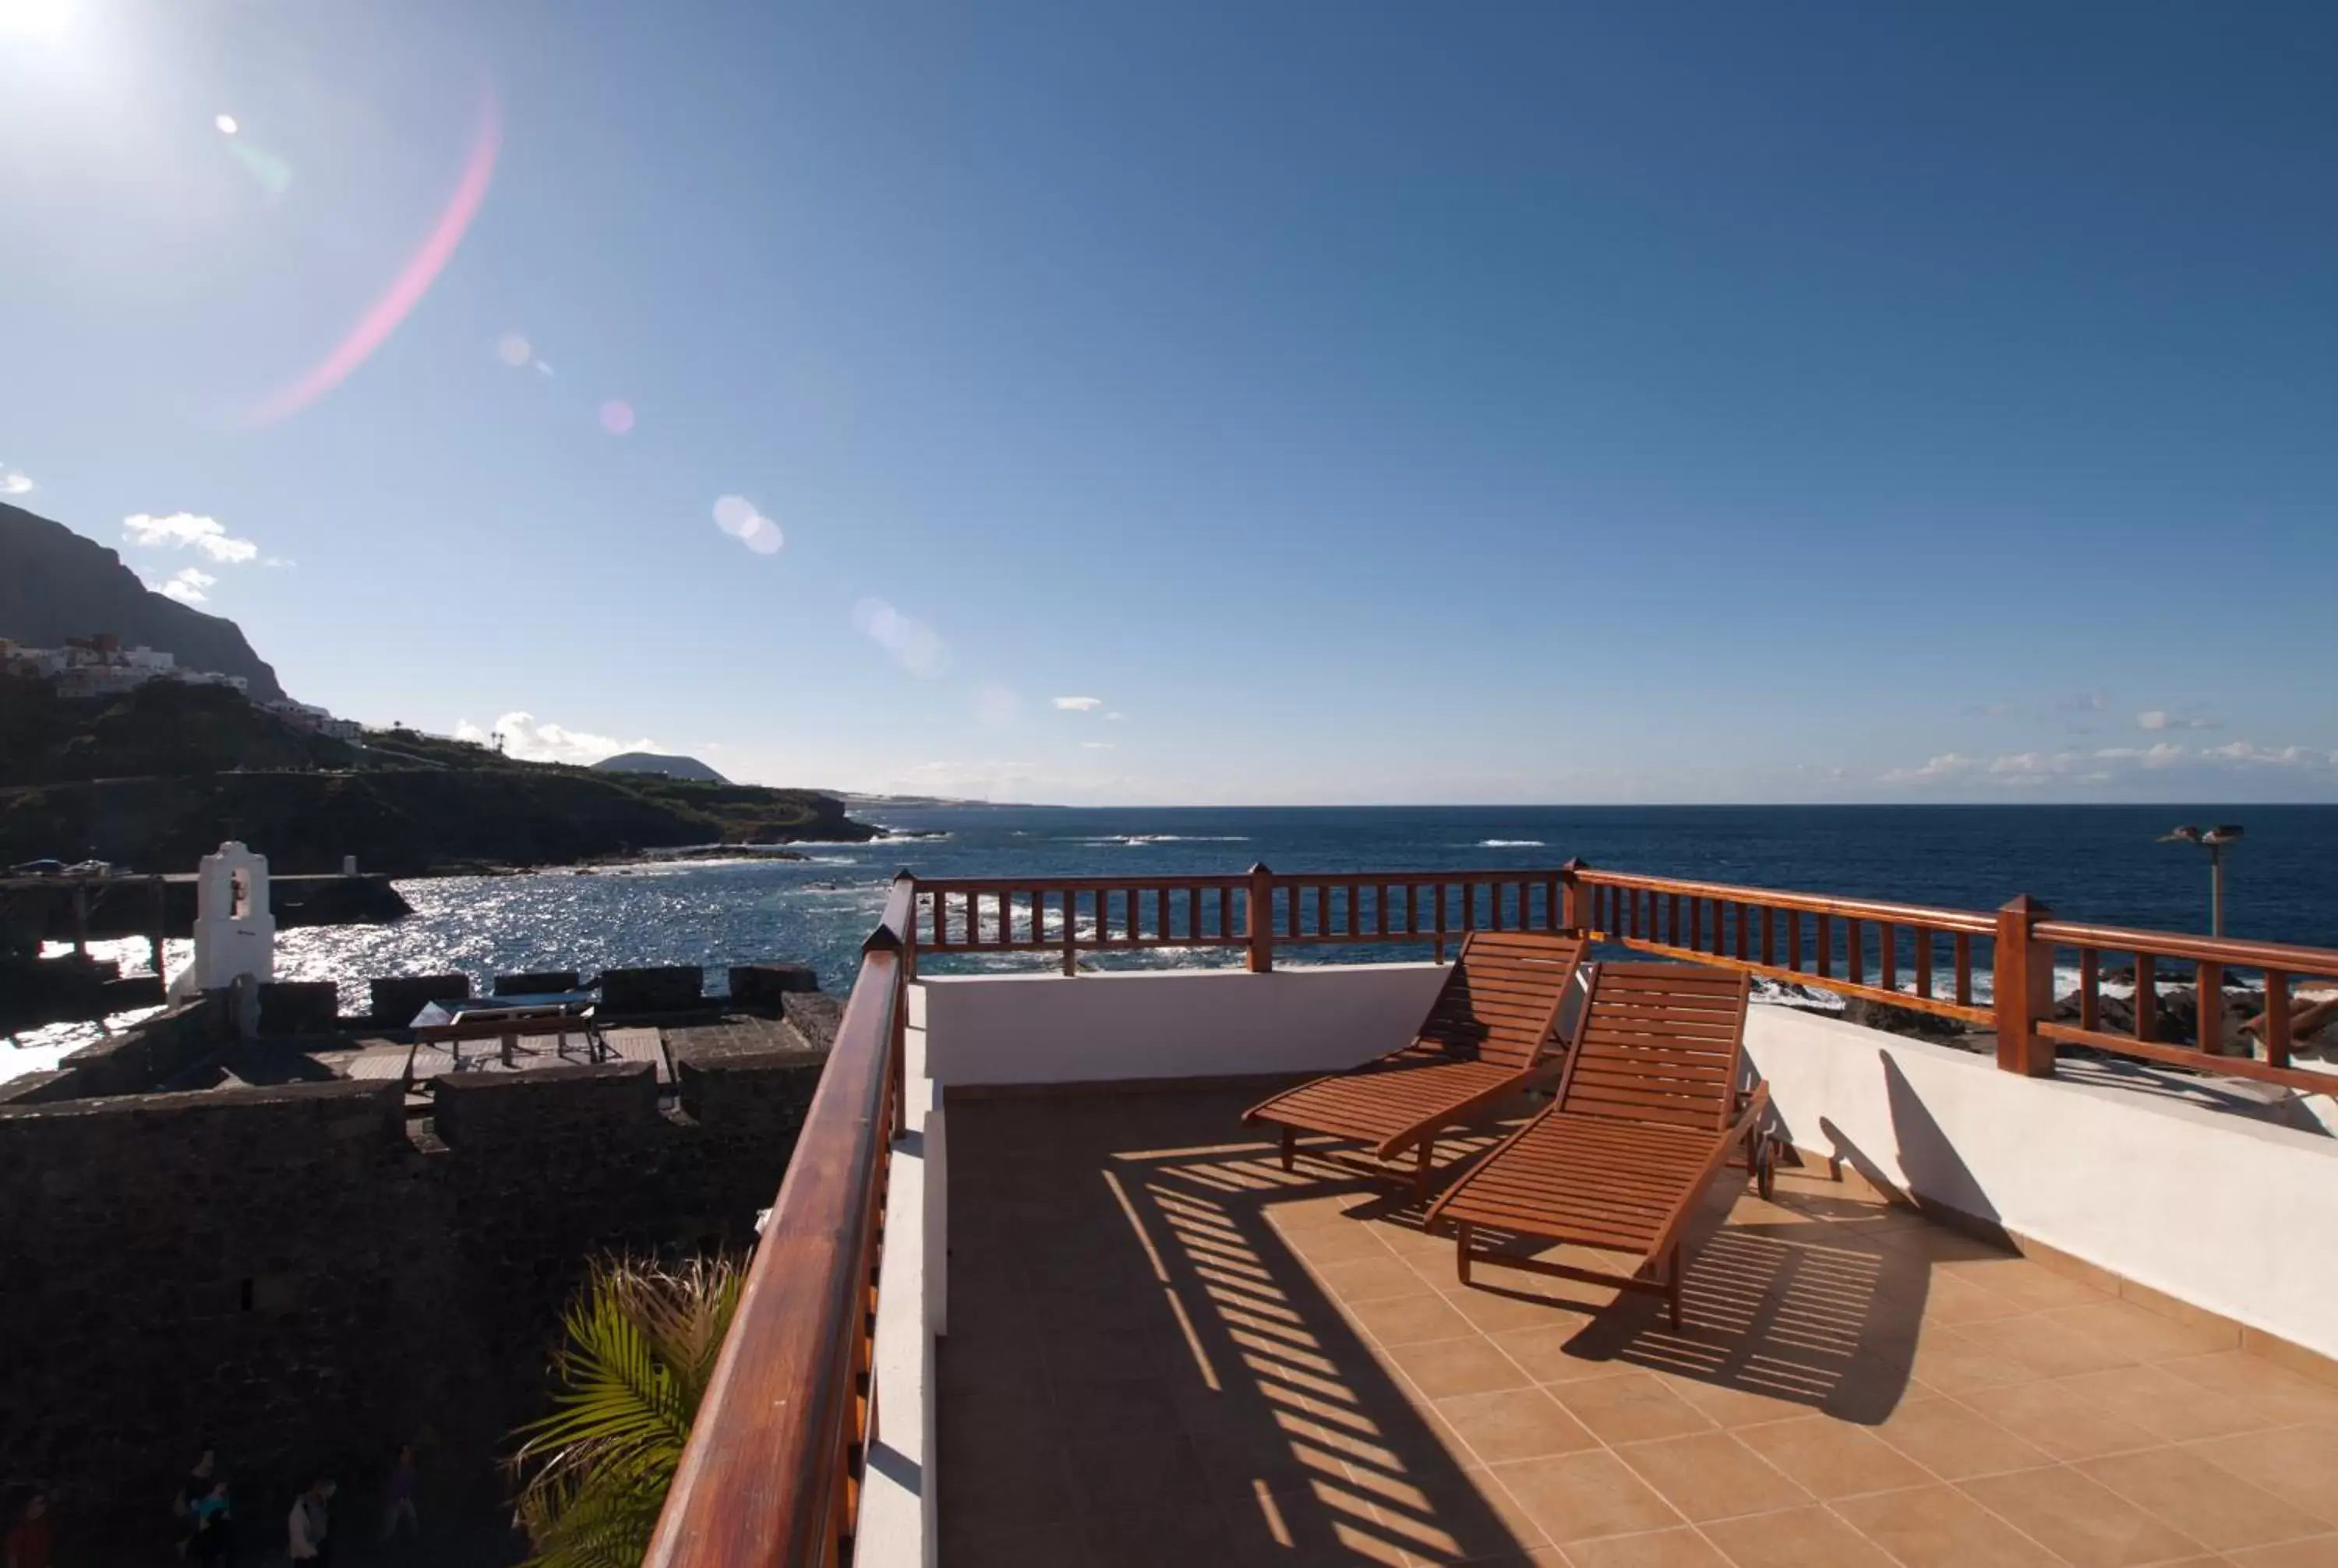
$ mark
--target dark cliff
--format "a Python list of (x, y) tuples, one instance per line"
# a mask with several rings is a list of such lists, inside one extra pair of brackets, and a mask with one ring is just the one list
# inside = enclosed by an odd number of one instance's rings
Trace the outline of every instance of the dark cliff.
[(149, 589), (114, 552), (59, 524), (17, 507), (0, 503), (0, 635), (30, 646), (54, 648), (69, 636), (113, 632), (127, 646), (142, 644), (172, 653), (181, 666), (244, 678), (254, 699), (278, 699), (285, 695), (273, 669), (257, 655), (235, 622), (201, 612)]

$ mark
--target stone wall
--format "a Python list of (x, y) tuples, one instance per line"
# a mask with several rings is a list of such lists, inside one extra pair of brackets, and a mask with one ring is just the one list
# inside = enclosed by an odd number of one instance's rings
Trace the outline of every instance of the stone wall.
[(805, 1005), (803, 1031), (777, 1018), (740, 1018), (674, 1037), (682, 1103), (664, 1106), (648, 1067), (615, 1063), (441, 1083), (435, 1117), (409, 1123), (398, 1084), (338, 1082), (0, 1105), (0, 1476), (49, 1485), (82, 1561), (119, 1560), (169, 1541), (162, 1502), (204, 1441), (215, 1442), (237, 1487), (239, 1511), (269, 1535), (292, 1493), (320, 1465), (344, 1481), (339, 1529), (371, 1530), (379, 1478), (398, 1442), (423, 1439), (425, 1497), (445, 1511), (493, 1510), (503, 1485), (494, 1465), (512, 1427), (539, 1412), (560, 1309), (594, 1252), (749, 1245), (755, 1211), (771, 1202), (824, 1058), (823, 1010)]

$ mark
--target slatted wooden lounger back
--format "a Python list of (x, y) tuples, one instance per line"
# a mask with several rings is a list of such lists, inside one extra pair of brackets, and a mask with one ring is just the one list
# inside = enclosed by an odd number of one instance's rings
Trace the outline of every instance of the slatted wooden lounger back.
[(1272, 1096), (1244, 1112), (1244, 1120), (1280, 1125), (1283, 1167), (1292, 1168), (1298, 1134), (1302, 1131), (1364, 1142), (1383, 1161), (1411, 1146), (1418, 1151), (1419, 1179), (1426, 1182), (1439, 1132), (1480, 1118), (1552, 1067), (1547, 1054), (1585, 944), (1578, 933), (1471, 932), (1410, 1044), (1346, 1073), (1319, 1078)]
[(1740, 1099), (1748, 982), (1740, 973), (1685, 965), (1634, 963), (1595, 965), (1586, 1017), (1552, 1105), (1510, 1137), (1432, 1207), (1427, 1223), (1455, 1222), (1459, 1278), (1469, 1284), (1474, 1230), (1480, 1227), (1581, 1246), (1636, 1259), (1629, 1272), (1614, 1273), (1503, 1254), (1502, 1262), (1536, 1271), (1662, 1293), (1675, 1328), (1679, 1324), (1683, 1233), (1710, 1179), (1741, 1142), (1765, 1193), (1769, 1184), (1769, 1149), (1763, 1132), (1769, 1091), (1762, 1082)]

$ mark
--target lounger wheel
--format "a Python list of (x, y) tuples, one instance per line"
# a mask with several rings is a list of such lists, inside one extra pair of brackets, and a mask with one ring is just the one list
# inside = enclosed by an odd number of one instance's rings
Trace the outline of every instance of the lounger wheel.
[(1776, 1150), (1774, 1141), (1765, 1134), (1757, 1139), (1754, 1159), (1754, 1177), (1758, 1196), (1765, 1201), (1771, 1199), (1774, 1189)]

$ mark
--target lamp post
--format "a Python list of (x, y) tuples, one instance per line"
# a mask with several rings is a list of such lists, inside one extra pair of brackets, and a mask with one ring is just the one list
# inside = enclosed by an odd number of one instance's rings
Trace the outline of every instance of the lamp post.
[(2186, 842), (2202, 846), (2208, 850), (2211, 863), (2212, 897), (2212, 935), (2221, 937), (2225, 933), (2224, 910), (2224, 852), (2226, 847), (2243, 837), (2245, 829), (2240, 825), (2218, 825), (2204, 830), (2189, 825), (2181, 825), (2159, 838), (2159, 842)]

